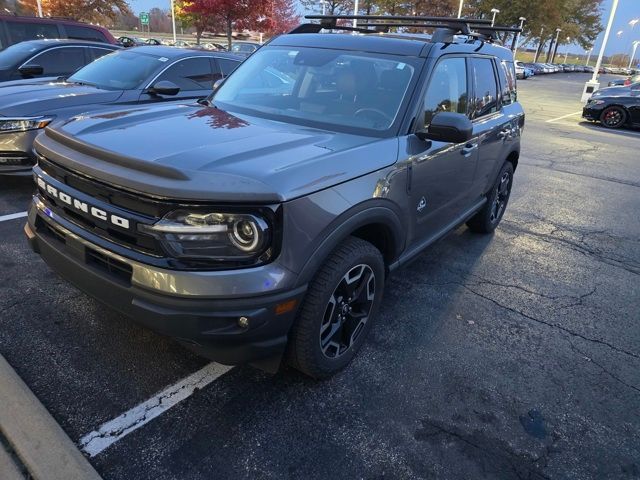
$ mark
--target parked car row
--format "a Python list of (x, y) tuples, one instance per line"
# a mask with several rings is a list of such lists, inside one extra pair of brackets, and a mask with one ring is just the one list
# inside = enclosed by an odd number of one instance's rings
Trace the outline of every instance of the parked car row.
[[(127, 36), (122, 36), (117, 39), (118, 44), (126, 48), (129, 48), (137, 46), (152, 45), (160, 46), (158, 45), (172, 46), (180, 48), (186, 48), (219, 51), (228, 51), (228, 47), (220, 43), (212, 42), (197, 43), (179, 39), (174, 42), (166, 39), (162, 40), (154, 38), (146, 38)], [(248, 56), (262, 46), (259, 43), (246, 41), (232, 41), (231, 52), (239, 55)]]
[(161, 46), (144, 46), (126, 49), (111, 45), (65, 40), (35, 40), (20, 43), (0, 52), (0, 66), (4, 62), (9, 64), (8, 69), (0, 71), (8, 80), (23, 79), (0, 83), (0, 133), (2, 137), (0, 144), (0, 174), (29, 173), (34, 162), (33, 141), (37, 134), (54, 120), (64, 120), (81, 113), (95, 112), (116, 105), (142, 105), (179, 100), (194, 100), (206, 97), (212, 92), (216, 81), (227, 76), (240, 64), (244, 57), (226, 52), (213, 52)]
[(637, 74), (623, 79), (616, 79), (609, 82), (608, 81), (608, 86), (628, 86), (632, 84), (640, 82), (640, 74)]
[(573, 64), (562, 64), (540, 63), (522, 63), (523, 67), (531, 69), (535, 75), (549, 74), (554, 73), (578, 72), (591, 73), (594, 71), (593, 67), (589, 66)]

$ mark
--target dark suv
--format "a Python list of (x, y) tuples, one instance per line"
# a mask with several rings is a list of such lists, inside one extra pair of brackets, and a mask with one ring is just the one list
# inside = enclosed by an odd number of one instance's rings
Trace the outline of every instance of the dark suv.
[(83, 40), (113, 44), (117, 43), (115, 39), (107, 29), (101, 26), (88, 24), (67, 19), (30, 17), (11, 15), (0, 15), (0, 50), (14, 44), (28, 40), (45, 39), (66, 39)]
[(133, 108), (104, 115), (87, 116), (48, 127), (35, 141), (39, 164), (33, 169), (37, 188), (25, 230), (33, 249), (60, 275), (111, 307), (223, 364), (249, 363), (274, 372), (284, 356), (296, 368), (314, 377), (325, 377), (345, 366), (364, 342), (381, 302), (387, 276), (463, 222), (474, 232), (492, 233), (505, 213), (518, 160), (525, 113), (517, 101), (512, 52), (494, 44), (487, 21), (410, 17), (410, 24), (440, 25), (432, 37), (379, 33), (404, 22), (404, 17), (360, 17), (359, 35), (318, 32), (352, 28), (336, 24), (341, 17), (324, 17), (278, 37), (252, 55), (202, 104)]

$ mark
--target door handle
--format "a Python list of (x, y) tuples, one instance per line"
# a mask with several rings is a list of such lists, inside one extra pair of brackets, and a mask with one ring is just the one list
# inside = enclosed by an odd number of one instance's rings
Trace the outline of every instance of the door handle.
[(468, 143), (463, 147), (461, 151), (462, 155), (466, 157), (470, 156), (473, 152), (475, 150), (479, 147), (477, 143), (473, 144), (472, 143)]

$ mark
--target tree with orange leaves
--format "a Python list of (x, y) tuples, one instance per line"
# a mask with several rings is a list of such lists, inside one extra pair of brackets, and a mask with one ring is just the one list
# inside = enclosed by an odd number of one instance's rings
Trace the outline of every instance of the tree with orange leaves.
[[(126, 14), (130, 14), (131, 10), (126, 0), (42, 0), (42, 8), (44, 16), (64, 17), (81, 21), (97, 23), (104, 23), (108, 20), (114, 20), (119, 12)], [(23, 13), (37, 15), (38, 12), (36, 0), (19, 0), (19, 10)]]

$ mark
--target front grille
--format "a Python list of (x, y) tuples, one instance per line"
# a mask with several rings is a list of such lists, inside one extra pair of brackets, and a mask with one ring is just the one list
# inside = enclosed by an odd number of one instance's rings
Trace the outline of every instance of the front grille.
[(86, 263), (99, 269), (109, 274), (113, 278), (129, 286), (131, 282), (132, 272), (132, 267), (126, 263), (122, 262), (111, 257), (100, 253), (97, 251), (90, 248), (86, 248)]
[(66, 235), (62, 232), (52, 226), (47, 222), (43, 220), (38, 217), (36, 222), (36, 226), (38, 230), (43, 232), (47, 237), (52, 239), (62, 244), (66, 244)]

